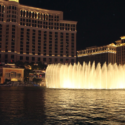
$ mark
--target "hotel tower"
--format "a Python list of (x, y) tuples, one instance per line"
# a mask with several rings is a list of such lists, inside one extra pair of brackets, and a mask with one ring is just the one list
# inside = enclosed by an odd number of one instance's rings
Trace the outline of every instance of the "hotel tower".
[(77, 31), (76, 27), (77, 23), (76, 21), (71, 21), (63, 20), (63, 12), (61, 11), (57, 11), (38, 8), (23, 5), (19, 4), (19, 0), (0, 0), (0, 62), (6, 62), (4, 63), (11, 62), (21, 61), (24, 62), (32, 62), (36, 63), (40, 61), (47, 64), (52, 63), (71, 63), (76, 62), (76, 35)]

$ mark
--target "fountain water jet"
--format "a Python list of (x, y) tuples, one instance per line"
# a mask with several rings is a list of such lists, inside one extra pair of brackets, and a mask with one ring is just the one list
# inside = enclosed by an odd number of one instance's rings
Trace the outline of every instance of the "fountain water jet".
[(86, 64), (84, 61), (83, 65), (77, 64), (72, 65), (54, 64), (48, 65), (47, 69), (46, 70), (46, 84), (47, 88), (63, 88), (82, 89), (124, 89), (125, 87), (125, 65), (121, 66), (120, 64), (119, 66), (116, 64), (108, 64), (107, 66), (105, 62), (101, 68), (101, 66), (99, 62), (95, 68), (95, 63), (92, 64), (92, 67), (90, 63)]

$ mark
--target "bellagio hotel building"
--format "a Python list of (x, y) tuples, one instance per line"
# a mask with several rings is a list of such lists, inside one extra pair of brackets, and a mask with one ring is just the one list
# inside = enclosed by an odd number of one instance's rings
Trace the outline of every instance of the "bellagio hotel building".
[(77, 22), (75, 21), (71, 21), (63, 20), (63, 13), (62, 11), (58, 11), (43, 9), (27, 6), (19, 4), (19, 0), (0, 0), (0, 62), (6, 62), (4, 63), (11, 62), (21, 61), (24, 62), (32, 62), (36, 63), (40, 61), (47, 64), (52, 63), (71, 63), (76, 62), (76, 35), (77, 31), (76, 28)]

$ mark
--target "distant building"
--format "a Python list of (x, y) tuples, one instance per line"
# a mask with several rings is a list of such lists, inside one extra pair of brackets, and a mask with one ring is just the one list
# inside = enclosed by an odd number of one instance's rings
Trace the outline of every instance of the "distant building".
[(77, 51), (78, 61), (79, 62), (82, 64), (83, 64), (83, 62), (89, 63), (89, 62), (93, 63), (94, 61), (96, 65), (100, 62), (102, 66), (106, 61), (106, 65), (107, 64), (111, 63), (112, 64), (116, 63), (116, 45), (113, 43), (108, 45), (98, 47), (94, 46), (95, 47), (89, 47), (84, 50)]
[(24, 80), (24, 69), (20, 68), (18, 68), (11, 66), (1, 66), (0, 69), (0, 84), (3, 84), (6, 80), (15, 81), (13, 82), (18, 81), (19, 81), (23, 82)]
[(125, 64), (125, 36), (121, 36), (121, 38), (120, 36), (121, 40), (114, 41), (116, 42), (117, 50), (117, 51), (116, 58), (117, 56), (116, 61), (118, 65), (121, 64), (121, 65)]
[(52, 63), (71, 63), (76, 62), (76, 39), (77, 27), (77, 23), (78, 22), (74, 21), (63, 20), (63, 12), (61, 11), (50, 10), (32, 7), (19, 4), (19, 0), (0, 0), (0, 62), (6, 62), (4, 63), (11, 62), (21, 61), (24, 62), (32, 62), (36, 63), (40, 61), (47, 64)]

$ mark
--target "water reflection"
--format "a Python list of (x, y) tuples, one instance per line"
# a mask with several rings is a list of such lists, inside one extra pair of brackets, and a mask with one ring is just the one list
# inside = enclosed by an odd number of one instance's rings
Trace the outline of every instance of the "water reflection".
[(27, 122), (29, 124), (34, 124), (36, 123), (36, 119), (41, 122), (44, 122), (45, 115), (44, 110), (44, 91), (42, 91), (37, 88), (36, 89), (34, 88), (12, 87), (3, 87), (1, 88), (0, 89), (0, 110), (1, 114), (0, 117), (1, 121), (0, 124), (9, 124), (7, 123), (15, 124), (19, 123), (22, 124)]
[(19, 124), (42, 125), (40, 124), (47, 125), (55, 124), (60, 125), (65, 124), (69, 125), (76, 124), (83, 124), (88, 125), (86, 124), (105, 125), (116, 125), (114, 124), (120, 125), (124, 125), (125, 119), (125, 90), (83, 90), (51, 89), (44, 89), (36, 87), (37, 88), (29, 87), (6, 87), (2, 88), (0, 88), (0, 125), (5, 125), (12, 124), (14, 125)]
[(82, 123), (86, 124), (90, 123), (95, 124), (112, 124), (114, 125), (114, 123), (117, 124), (125, 122), (125, 116), (124, 118), (125, 112), (123, 112), (125, 109), (125, 91), (123, 90), (60, 90), (62, 89), (58, 90), (49, 89), (45, 94), (45, 102), (47, 121), (45, 122), (49, 123), (48, 122), (52, 124), (53, 123), (56, 121), (57, 124), (63, 124), (61, 123), (70, 124), (78, 124)]

